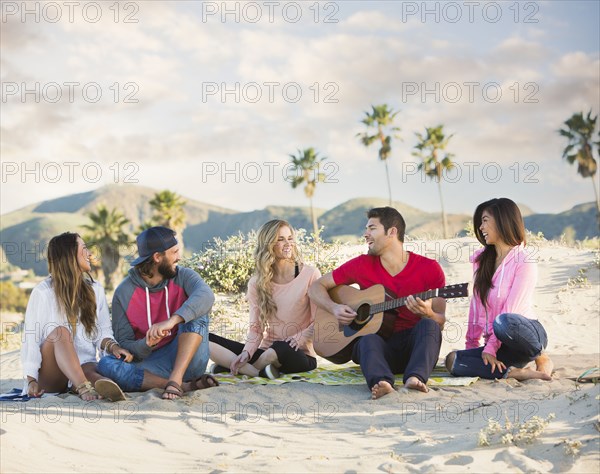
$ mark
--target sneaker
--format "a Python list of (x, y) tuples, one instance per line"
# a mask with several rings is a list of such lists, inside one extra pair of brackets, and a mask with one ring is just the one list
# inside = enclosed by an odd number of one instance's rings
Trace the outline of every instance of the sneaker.
[(230, 372), (229, 368), (224, 367), (219, 365), (215, 363), (214, 363), (210, 366), (209, 371), (209, 373), (212, 374), (226, 373)]
[(278, 368), (271, 364), (269, 364), (264, 368), (264, 372), (267, 378), (271, 379), (272, 380), (279, 378), (281, 374), (280, 373), (278, 369)]

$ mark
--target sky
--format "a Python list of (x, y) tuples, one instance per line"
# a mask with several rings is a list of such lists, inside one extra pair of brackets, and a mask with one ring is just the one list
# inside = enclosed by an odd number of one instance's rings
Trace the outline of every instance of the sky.
[(388, 161), (393, 199), (432, 213), (440, 208), (437, 185), (417, 171), (418, 158), (412, 155), (417, 141), (415, 133), (440, 124), (451, 138), (446, 149), (454, 155), (455, 169), (444, 176), (441, 184), (446, 212), (471, 214), (478, 203), (493, 197), (508, 197), (538, 212), (560, 212), (595, 198), (590, 178), (583, 180), (561, 156), (567, 142), (556, 132), (574, 112), (600, 111), (600, 1), (484, 2), (316, 1), (214, 2), (186, 1), (14, 2), (2, 0), (1, 5), (0, 215), (33, 203), (97, 188), (108, 183), (135, 184), (174, 191), (187, 198), (245, 212), (270, 205), (307, 206), (303, 190), (291, 188), (290, 154), (313, 146), (325, 159), (320, 170), (326, 177), (315, 190), (314, 205), (326, 210), (355, 197), (388, 197), (384, 164), (378, 158), (378, 146), (363, 147), (356, 135), (367, 130), (361, 121), (371, 105), (386, 104), (398, 113), (393, 123), (401, 129)]

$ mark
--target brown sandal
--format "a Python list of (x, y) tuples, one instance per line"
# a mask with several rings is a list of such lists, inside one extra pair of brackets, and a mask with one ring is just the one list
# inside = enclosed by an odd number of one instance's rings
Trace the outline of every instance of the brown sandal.
[[(73, 388), (75, 392), (83, 401), (91, 401), (96, 400), (101, 398), (98, 393), (92, 385), (90, 381), (87, 380)], [(88, 395), (93, 398), (85, 399), (83, 398), (84, 395)]]
[[(169, 381), (166, 385), (161, 398), (164, 400), (176, 400), (182, 397), (184, 393), (181, 387), (177, 382), (173, 381)], [(174, 395), (174, 399), (169, 397), (166, 395)]]
[(219, 382), (213, 375), (209, 374), (205, 374), (200, 377), (194, 381), (195, 390), (200, 390), (219, 386)]

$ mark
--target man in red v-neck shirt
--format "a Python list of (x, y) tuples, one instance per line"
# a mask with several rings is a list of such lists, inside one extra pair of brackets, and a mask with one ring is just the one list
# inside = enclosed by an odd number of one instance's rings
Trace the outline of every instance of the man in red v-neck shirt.
[(357, 313), (347, 305), (335, 303), (328, 295), (328, 290), (338, 285), (358, 284), (361, 290), (379, 284), (395, 293), (397, 297), (408, 297), (405, 306), (399, 309), (392, 336), (387, 341), (376, 333), (360, 337), (353, 350), (352, 357), (354, 362), (359, 363), (374, 399), (394, 391), (394, 373), (404, 373), (403, 383), (406, 388), (427, 392), (426, 382), (437, 362), (441, 345), (441, 330), (445, 321), (445, 299), (437, 297), (424, 301), (409, 295), (445, 286), (445, 276), (439, 264), (433, 260), (405, 250), (403, 246), (405, 227), (404, 219), (396, 209), (388, 207), (370, 209), (364, 236), (368, 245), (368, 254), (354, 258), (318, 280), (311, 286), (309, 295), (316, 304), (335, 316), (341, 325), (350, 325)]

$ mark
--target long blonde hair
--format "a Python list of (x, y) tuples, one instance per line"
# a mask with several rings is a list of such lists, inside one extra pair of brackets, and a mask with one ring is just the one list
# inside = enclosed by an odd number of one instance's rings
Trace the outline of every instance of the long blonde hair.
[[(263, 329), (267, 327), (269, 319), (275, 315), (277, 311), (277, 307), (273, 299), (272, 294), (273, 266), (276, 259), (274, 251), (278, 236), (279, 230), (283, 227), (288, 227), (294, 237), (295, 233), (293, 228), (286, 220), (274, 219), (264, 224), (258, 231), (256, 247), (254, 252), (256, 284), (261, 325)], [(297, 248), (294, 244), (292, 248), (292, 260), (296, 263), (300, 263), (300, 259)]]
[(71, 327), (73, 335), (75, 335), (77, 321), (80, 320), (83, 325), (88, 336), (92, 336), (96, 323), (96, 299), (92, 286), (93, 280), (90, 274), (82, 272), (77, 261), (79, 234), (66, 232), (51, 239), (48, 245), (48, 265), (52, 280), (52, 285), (57, 301), (59, 309), (64, 313)]

